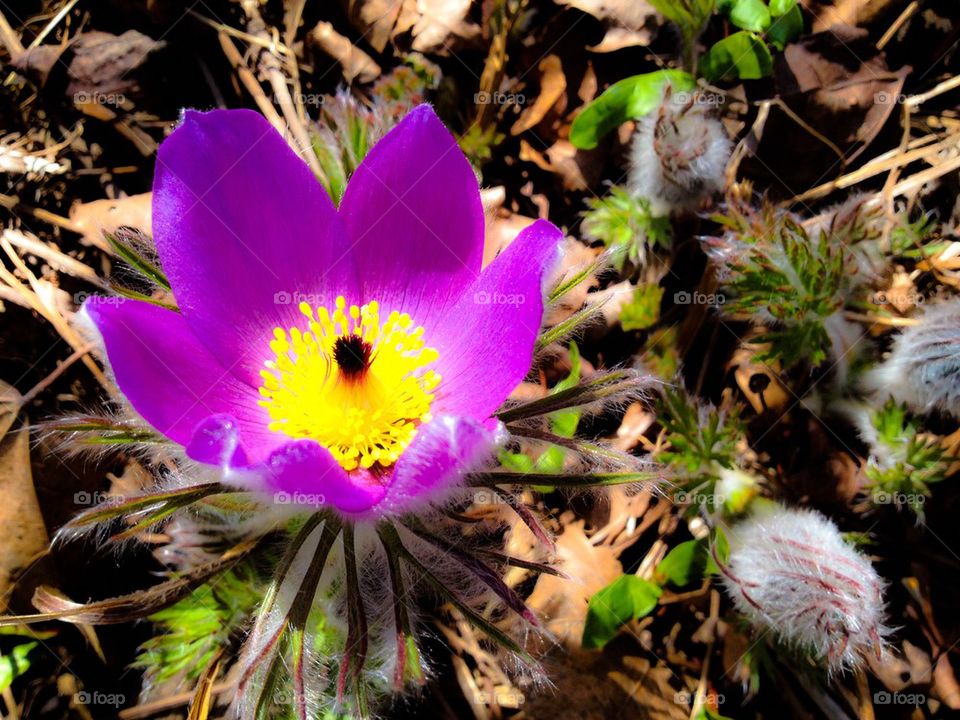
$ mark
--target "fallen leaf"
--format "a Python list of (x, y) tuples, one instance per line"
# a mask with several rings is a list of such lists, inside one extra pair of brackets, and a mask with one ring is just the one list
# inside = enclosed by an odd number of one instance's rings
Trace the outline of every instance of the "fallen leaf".
[(341, 66), (344, 77), (348, 83), (356, 80), (362, 83), (371, 82), (381, 75), (381, 68), (368, 54), (356, 46), (346, 37), (336, 31), (330, 22), (319, 22), (308, 34), (308, 41), (336, 60)]
[(19, 407), (19, 395), (13, 387), (0, 380), (0, 395), (3, 405), (3, 413), (0, 419), (0, 428), (3, 432), (0, 442), (0, 497), (4, 498), (0, 512), (0, 525), (3, 529), (3, 541), (0, 545), (0, 610), (6, 610), (6, 602), (16, 573), (26, 567), (47, 547), (48, 537), (34, 488), (31, 470), (29, 426), (26, 422), (11, 432), (15, 418), (14, 406)]
[(653, 38), (657, 25), (658, 12), (648, 3), (643, 0), (556, 0), (558, 4), (577, 9), (592, 16), (601, 21), (607, 26), (606, 34), (599, 44), (588, 48), (591, 52), (604, 53), (611, 52), (628, 47), (649, 45)]
[(545, 574), (540, 576), (527, 602), (543, 621), (547, 629), (561, 642), (569, 648), (579, 648), (587, 613), (589, 598), (598, 591), (617, 579), (622, 573), (622, 567), (613, 550), (609, 547), (593, 545), (585, 535), (583, 521), (577, 521), (568, 525), (556, 540), (556, 567), (570, 579)]
[(85, 242), (96, 247), (107, 249), (108, 245), (104, 238), (104, 232), (111, 233), (121, 226), (126, 226), (138, 229), (149, 235), (151, 227), (151, 192), (121, 198), (98, 200), (86, 203), (77, 203), (72, 206), (69, 213), (70, 218), (81, 231)]
[(131, 29), (118, 36), (110, 33), (95, 31), (83, 33), (72, 43), (73, 56), (68, 67), (68, 73), (71, 80), (67, 90), (68, 95), (81, 96), (90, 96), (122, 94), (136, 86), (136, 79), (127, 75), (143, 64), (149, 54), (163, 47), (165, 43)]
[[(550, 54), (540, 63), (539, 68), (541, 74), (540, 83), (540, 91), (533, 103), (524, 109), (519, 118), (511, 128), (510, 133), (515, 136), (533, 128), (541, 122), (544, 118), (565, 96), (567, 85), (560, 58), (556, 55)], [(557, 112), (562, 114), (564, 107), (558, 106)]]

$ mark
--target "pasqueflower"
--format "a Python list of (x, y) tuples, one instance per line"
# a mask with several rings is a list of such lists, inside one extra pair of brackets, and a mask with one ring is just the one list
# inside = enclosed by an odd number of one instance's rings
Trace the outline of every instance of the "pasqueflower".
[(158, 151), (153, 199), (153, 234), (161, 267), (168, 278), (179, 311), (138, 300), (87, 301), (84, 308), (99, 331), (119, 390), (149, 425), (181, 447), (192, 460), (222, 469), (225, 481), (310, 504), (330, 506), (351, 517), (376, 517), (403, 512), (438, 498), (468, 470), (490, 456), (498, 424), (489, 418), (528, 371), (543, 311), (542, 280), (557, 251), (561, 232), (545, 220), (533, 224), (482, 271), (484, 220), (476, 176), (454, 140), (428, 105), (416, 108), (372, 149), (353, 175), (337, 208), (308, 168), (261, 115), (245, 110), (190, 112)]

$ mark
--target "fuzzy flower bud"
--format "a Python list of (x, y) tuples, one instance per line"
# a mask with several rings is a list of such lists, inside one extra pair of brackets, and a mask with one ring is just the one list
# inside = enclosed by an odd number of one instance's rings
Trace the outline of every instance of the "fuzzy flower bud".
[(905, 328), (896, 339), (888, 357), (866, 376), (867, 389), (875, 394), (881, 402), (891, 397), (898, 403), (905, 404), (915, 412), (927, 413), (936, 410), (960, 417), (960, 300), (956, 299), (927, 307), (916, 325)]
[(668, 86), (660, 106), (639, 121), (631, 149), (631, 168), (628, 180), (630, 191), (636, 196), (648, 198), (654, 213), (660, 215), (693, 209), (705, 198), (723, 188), (725, 167), (731, 152), (730, 141), (721, 122), (711, 114), (709, 104), (701, 101), (698, 95), (690, 93), (673, 93)]
[(884, 625), (883, 584), (869, 560), (844, 541), (837, 526), (817, 512), (779, 507), (771, 511), (761, 512), (735, 526), (730, 536), (731, 550), (728, 562), (722, 569), (722, 581), (735, 606), (756, 628), (776, 634), (785, 644), (809, 653), (833, 672), (859, 667), (868, 650), (880, 655), (887, 630)]

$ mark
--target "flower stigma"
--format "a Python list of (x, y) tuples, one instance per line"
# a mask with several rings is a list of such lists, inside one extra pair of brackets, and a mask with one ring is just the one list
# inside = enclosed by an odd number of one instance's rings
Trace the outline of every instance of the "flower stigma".
[(393, 311), (382, 321), (378, 302), (347, 306), (344, 296), (338, 296), (332, 313), (325, 307), (301, 303), (298, 308), (305, 318), (307, 329), (275, 327), (270, 347), (275, 357), (260, 372), (264, 384), (258, 389), (263, 399), (259, 401), (271, 418), (268, 429), (296, 438), (311, 438), (328, 449), (344, 470), (392, 466), (412, 440), (419, 425), (429, 421), (434, 392), (442, 378), (428, 367), (440, 357), (436, 349), (426, 346), (421, 326), (415, 326), (409, 314)]

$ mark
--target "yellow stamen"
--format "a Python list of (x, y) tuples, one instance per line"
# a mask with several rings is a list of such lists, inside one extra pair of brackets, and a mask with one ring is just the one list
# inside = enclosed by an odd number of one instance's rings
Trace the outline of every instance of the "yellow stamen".
[(306, 321), (306, 329), (276, 327), (269, 347), (275, 356), (260, 373), (264, 384), (258, 389), (271, 419), (269, 429), (292, 437), (314, 439), (329, 450), (345, 470), (393, 465), (413, 438), (418, 426), (430, 419), (430, 407), (441, 376), (426, 368), (438, 359), (438, 352), (424, 343), (422, 327), (415, 327), (409, 315), (392, 312), (382, 321), (377, 301), (347, 308), (344, 297), (337, 297), (332, 314), (326, 307), (311, 308), (306, 302), (298, 306)]

